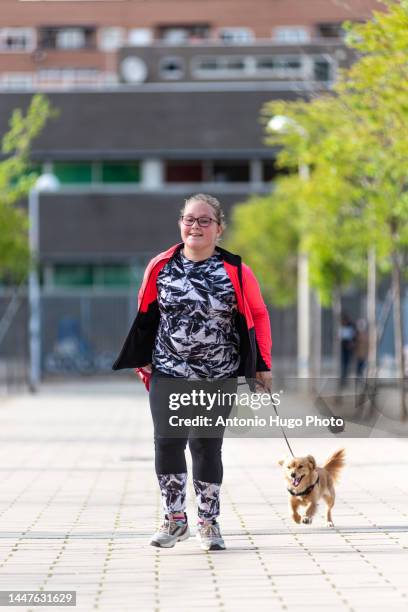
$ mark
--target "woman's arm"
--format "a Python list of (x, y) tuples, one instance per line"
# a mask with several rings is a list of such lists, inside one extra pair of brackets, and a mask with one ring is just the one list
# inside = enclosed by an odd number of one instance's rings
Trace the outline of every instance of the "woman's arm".
[(258, 282), (253, 272), (246, 264), (242, 264), (243, 276), (243, 284), (244, 294), (253, 318), (258, 351), (257, 374), (258, 379), (269, 388), (271, 384), (271, 357), (272, 341), (269, 314), (263, 299)]
[[(141, 285), (138, 292), (138, 309), (140, 308), (145, 289), (150, 275), (155, 263), (156, 259), (157, 258), (153, 258), (146, 267)], [(152, 374), (152, 364), (149, 363), (144, 366), (140, 368), (136, 368), (135, 372), (142, 381), (145, 386), (147, 391), (149, 391), (151, 374)]]

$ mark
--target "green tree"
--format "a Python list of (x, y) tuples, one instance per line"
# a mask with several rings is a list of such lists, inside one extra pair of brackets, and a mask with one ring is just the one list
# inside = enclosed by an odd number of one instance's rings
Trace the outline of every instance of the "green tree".
[[(268, 143), (283, 146), (278, 158), (280, 165), (295, 171), (299, 165), (307, 164), (311, 170), (308, 182), (301, 182), (294, 176), (271, 195), (271, 209), (278, 205), (275, 201), (285, 199), (285, 186), (289, 189), (290, 199), (296, 198), (300, 204), (287, 213), (296, 213), (300, 248), (309, 252), (312, 283), (326, 302), (350, 281), (364, 277), (366, 255), (369, 248), (375, 248), (380, 270), (391, 270), (395, 298), (394, 307), (395, 350), (400, 380), (404, 375), (401, 306), (401, 270), (408, 244), (408, 183), (406, 173), (408, 157), (408, 46), (408, 1), (394, 2), (386, 0), (387, 11), (375, 12), (372, 19), (364, 24), (347, 24), (347, 43), (363, 55), (350, 68), (342, 72), (333, 94), (306, 101), (276, 101), (265, 106), (263, 117), (266, 124), (277, 114), (288, 118), (286, 132), (282, 134), (269, 133)], [(405, 394), (401, 383), (401, 413), (406, 416)], [(271, 240), (270, 251), (274, 248)]]
[(0, 277), (7, 277), (16, 281), (21, 281), (26, 274), (29, 266), (28, 226), (27, 213), (18, 203), (26, 196), (36, 180), (36, 174), (31, 170), (30, 151), (32, 141), (40, 134), (48, 120), (56, 115), (56, 111), (51, 106), (47, 98), (41, 95), (34, 95), (25, 114), (19, 109), (14, 110), (9, 125), (9, 129), (2, 139), (2, 152), (5, 157), (0, 163)]
[[(316, 289), (323, 304), (328, 305), (332, 302), (333, 294), (340, 291), (352, 281), (364, 274), (365, 247), (367, 243), (361, 211), (362, 188), (357, 182), (350, 179), (350, 161), (356, 157), (362, 145), (354, 139), (354, 118), (340, 99), (326, 95), (311, 102), (304, 101), (288, 102), (279, 101), (268, 104), (264, 111), (265, 121), (276, 115), (283, 115), (288, 119), (287, 128), (283, 133), (269, 133), (268, 142), (272, 145), (278, 144), (282, 145), (277, 161), (279, 167), (293, 170), (305, 164), (311, 171), (306, 181), (293, 174), (283, 184), (283, 189), (290, 181), (292, 198), (299, 203), (296, 212), (300, 238), (300, 249), (310, 254), (310, 271), (312, 286)], [(277, 191), (274, 197), (282, 197)], [(356, 235), (361, 236), (357, 242)]]
[(231, 220), (231, 228), (227, 230), (226, 239), (227, 247), (233, 251), (239, 252), (246, 263), (256, 271), (265, 296), (269, 301), (277, 306), (282, 307), (294, 302), (296, 298), (296, 274), (297, 256), (299, 241), (299, 229), (297, 225), (297, 188), (290, 179), (284, 178), (279, 181), (273, 194), (267, 197), (254, 197), (249, 200), (234, 207)]
[(363, 54), (360, 60), (342, 77), (337, 88), (339, 96), (345, 97), (356, 118), (357, 130), (365, 147), (364, 154), (359, 157), (359, 165), (355, 172), (364, 186), (368, 204), (365, 210), (365, 216), (372, 239), (380, 258), (380, 263), (391, 268), (394, 303), (393, 313), (394, 319), (395, 352), (400, 393), (401, 417), (407, 418), (407, 406), (404, 385), (405, 368), (403, 346), (404, 331), (401, 310), (401, 276), (408, 249), (408, 183), (406, 170), (408, 159), (408, 43), (406, 36), (408, 25), (408, 2), (383, 1), (389, 10), (385, 12), (375, 12), (372, 20), (363, 26), (348, 24), (348, 39), (350, 44)]

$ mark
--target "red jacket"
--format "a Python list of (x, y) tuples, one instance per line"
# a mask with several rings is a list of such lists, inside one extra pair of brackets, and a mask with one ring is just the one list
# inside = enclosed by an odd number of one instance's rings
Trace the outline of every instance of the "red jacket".
[[(256, 371), (267, 371), (271, 369), (271, 352), (272, 344), (269, 315), (261, 294), (257, 280), (252, 271), (246, 264), (242, 263), (241, 258), (219, 247), (215, 249), (221, 254), (225, 268), (235, 290), (237, 301), (237, 327), (240, 338), (240, 366), (237, 375), (244, 375), (249, 381), (255, 379)], [(152, 354), (160, 317), (157, 298), (157, 276), (162, 269), (175, 253), (183, 247), (183, 242), (171, 247), (166, 251), (159, 254), (150, 261), (145, 271), (143, 281), (138, 294), (138, 312), (129, 332), (119, 355), (113, 366), (113, 371), (125, 368), (135, 368), (148, 389), (151, 375), (142, 368), (152, 362)]]

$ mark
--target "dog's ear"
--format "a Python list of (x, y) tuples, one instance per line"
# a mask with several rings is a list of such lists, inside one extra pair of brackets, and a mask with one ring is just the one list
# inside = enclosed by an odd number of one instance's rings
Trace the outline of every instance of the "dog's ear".
[(310, 465), (313, 470), (316, 468), (316, 463), (315, 459), (312, 455), (308, 455), (307, 458), (308, 461)]
[(285, 461), (285, 459), (280, 459), (278, 462), (279, 465), (282, 466), (284, 465)]

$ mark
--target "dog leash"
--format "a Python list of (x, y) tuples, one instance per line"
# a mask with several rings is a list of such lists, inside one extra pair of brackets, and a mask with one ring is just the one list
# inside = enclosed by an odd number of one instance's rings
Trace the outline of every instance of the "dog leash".
[[(279, 426), (280, 428), (286, 443), (293, 458), (294, 457), (295, 457), (289, 442), (287, 436), (283, 427), (280, 423), (280, 417), (277, 410), (276, 406), (273, 400), (271, 391), (270, 391), (262, 381), (258, 380), (256, 380), (256, 384), (258, 384), (264, 388), (269, 395), (271, 399), (272, 404), (277, 417), (278, 417)], [(248, 384), (247, 382), (243, 382), (239, 383), (238, 381), (238, 386), (241, 385)]]

